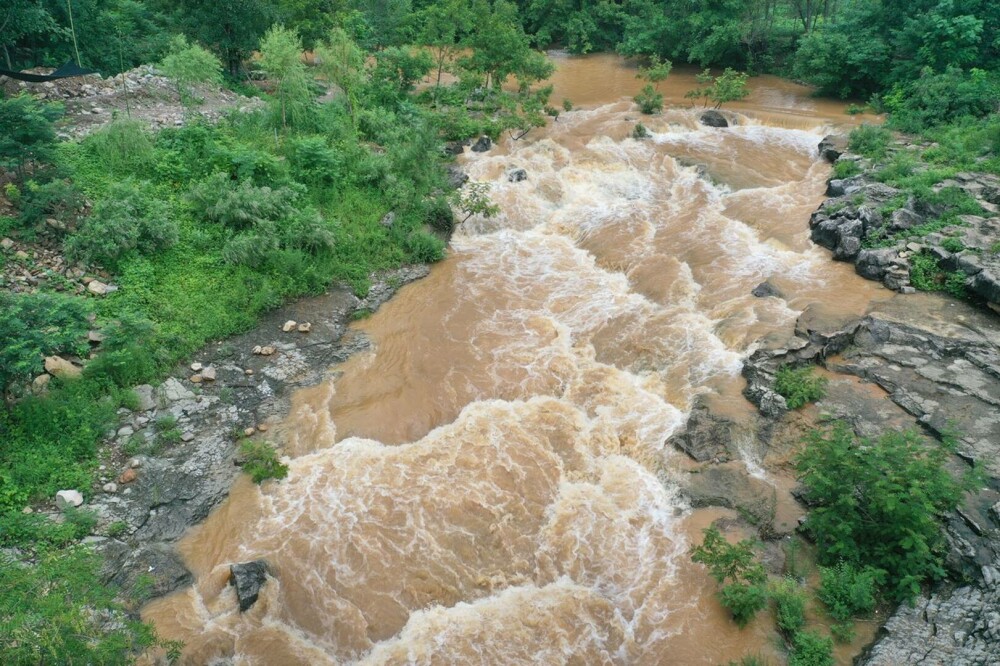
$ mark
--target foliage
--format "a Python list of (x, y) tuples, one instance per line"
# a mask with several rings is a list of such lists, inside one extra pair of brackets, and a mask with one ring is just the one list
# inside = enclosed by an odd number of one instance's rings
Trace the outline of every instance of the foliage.
[(875, 440), (856, 437), (846, 424), (839, 422), (830, 429), (813, 431), (806, 439), (806, 447), (797, 458), (796, 463), (807, 501), (813, 507), (803, 528), (818, 542), (821, 563), (834, 564), (843, 561), (856, 568), (870, 567), (885, 572), (889, 595), (898, 600), (909, 598), (918, 593), (922, 582), (942, 577), (945, 542), (939, 521), (942, 515), (959, 505), (964, 488), (972, 487), (975, 479), (955, 480), (945, 466), (949, 452), (945, 447), (926, 443), (914, 432), (890, 432)]
[(232, 77), (236, 77), (239, 73), (243, 63), (258, 46), (261, 38), (271, 25), (274, 15), (274, 4), (265, 0), (216, 0), (210, 3), (199, 0), (171, 0), (171, 4), (177, 9), (178, 23), (185, 34), (217, 51)]
[(222, 78), (221, 74), (222, 64), (216, 57), (198, 44), (190, 44), (184, 35), (176, 35), (171, 41), (169, 52), (160, 63), (160, 69), (168, 77), (174, 80), (181, 99), (185, 104), (200, 103), (193, 95), (192, 85), (203, 83), (220, 84)]
[(452, 197), (452, 205), (466, 215), (459, 223), (464, 222), (473, 216), (478, 215), (488, 219), (499, 214), (501, 208), (492, 202), (489, 195), (490, 187), (489, 183), (472, 181), (468, 183), (461, 189), (456, 191)]
[(634, 100), (640, 107), (640, 111), (644, 114), (652, 114), (659, 113), (663, 107), (663, 95), (655, 90), (652, 84), (646, 84), (639, 93), (635, 95)]
[(691, 99), (705, 99), (704, 106), (714, 102), (714, 108), (718, 109), (725, 103), (742, 100), (750, 94), (748, 86), (749, 75), (744, 72), (739, 72), (727, 67), (722, 74), (716, 77), (707, 69), (695, 77), (699, 87), (687, 92), (684, 97)]
[(965, 283), (966, 277), (961, 271), (945, 271), (939, 267), (937, 258), (928, 252), (923, 251), (911, 257), (910, 262), (910, 282), (917, 289), (923, 291), (941, 291), (946, 292), (957, 298), (964, 298), (967, 294)]
[(775, 604), (775, 617), (777, 626), (784, 636), (793, 638), (804, 626), (806, 621), (805, 617), (806, 599), (805, 593), (801, 587), (794, 579), (784, 579), (772, 585), (770, 596)]
[(884, 127), (874, 125), (864, 124), (852, 130), (849, 139), (849, 147), (852, 151), (873, 159), (879, 160), (885, 157), (888, 146), (892, 140), (892, 133)]
[(302, 126), (310, 117), (312, 109), (313, 95), (309, 85), (309, 78), (302, 57), (302, 41), (295, 32), (282, 26), (276, 26), (268, 30), (260, 43), (260, 67), (274, 83), (274, 113), (282, 128)]
[(240, 445), (240, 454), (243, 459), (243, 468), (251, 477), (254, 482), (259, 484), (268, 479), (281, 479), (287, 477), (288, 467), (279, 460), (275, 448), (267, 442), (255, 440), (244, 440)]
[(177, 243), (179, 236), (178, 225), (171, 218), (167, 205), (155, 195), (150, 184), (131, 181), (123, 181), (110, 187), (106, 196), (96, 204), (91, 215), (74, 235), (67, 240), (65, 247), (68, 257), (88, 263), (95, 263), (114, 268), (129, 253), (151, 254), (165, 250)]
[(788, 662), (788, 666), (834, 666), (835, 662), (833, 656), (833, 645), (831, 639), (823, 636), (813, 631), (803, 631), (796, 634), (793, 641), (792, 649)]
[(767, 604), (766, 573), (754, 553), (752, 541), (744, 540), (734, 544), (729, 544), (715, 526), (705, 529), (703, 543), (692, 551), (692, 560), (707, 566), (710, 574), (722, 587), (719, 594), (721, 602), (731, 613), (739, 626), (744, 626)]
[(650, 57), (648, 65), (640, 67), (636, 78), (641, 79), (652, 85), (658, 90), (659, 83), (666, 79), (672, 70), (672, 62), (668, 60), (662, 60), (659, 55), (654, 54)]
[(849, 642), (853, 634), (852, 619), (856, 617), (868, 617), (875, 608), (878, 586), (884, 579), (884, 572), (868, 567), (858, 568), (842, 561), (831, 567), (820, 567), (821, 584), (817, 595), (826, 606), (828, 612), (838, 623), (833, 628), (834, 636), (844, 642)]
[(44, 357), (59, 354), (82, 354), (87, 347), (83, 339), (89, 327), (86, 317), (88, 309), (85, 303), (77, 299), (53, 294), (17, 294), (0, 292), (0, 310), (5, 314), (0, 320), (0, 391), (6, 394), (15, 382), (23, 382), (42, 372)]
[(648, 129), (641, 123), (636, 123), (636, 125), (634, 126), (631, 134), (632, 138), (637, 140), (644, 139), (650, 137), (650, 133)]
[(42, 103), (28, 95), (24, 94), (9, 98), (0, 98), (0, 168), (12, 170), (19, 179), (24, 179), (29, 165), (40, 165), (51, 161), (54, 156), (54, 148), (56, 140), (53, 124), (62, 114), (62, 107), (58, 105)]
[(8, 554), (0, 555), (0, 647), (5, 656), (5, 664), (66, 663), (118, 664), (131, 661), (135, 655), (159, 643), (152, 628), (131, 618), (115, 597), (115, 591), (101, 584), (99, 575), (100, 563), (96, 555), (83, 546), (43, 552), (33, 565), (12, 560)]
[(833, 171), (835, 178), (840, 179), (848, 178), (858, 174), (862, 171), (856, 160), (838, 160), (834, 165)]
[(121, 176), (129, 176), (145, 171), (152, 165), (154, 158), (153, 142), (143, 121), (119, 118), (90, 134), (82, 143), (82, 148), (88, 158), (113, 174)]
[[(78, 189), (72, 182), (62, 179), (56, 179), (40, 185), (33, 180), (28, 180), (21, 196), (20, 207), (19, 224), (31, 233), (46, 228), (47, 220), (54, 219), (64, 227), (74, 222), (84, 206), (84, 198)], [(52, 230), (50, 225), (47, 230)]]
[(822, 399), (825, 394), (826, 378), (815, 375), (814, 368), (808, 366), (796, 369), (789, 365), (784, 365), (778, 369), (775, 384), (775, 390), (784, 397), (789, 408), (797, 409), (808, 403)]

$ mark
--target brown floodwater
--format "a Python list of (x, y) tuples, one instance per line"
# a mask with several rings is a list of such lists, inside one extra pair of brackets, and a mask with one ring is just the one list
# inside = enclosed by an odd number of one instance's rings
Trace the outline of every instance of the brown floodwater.
[[(852, 123), (843, 104), (810, 99), (805, 88), (773, 77), (754, 78), (751, 98), (731, 108), (740, 124), (727, 130), (703, 127), (682, 96), (694, 83), (694, 71), (675, 70), (662, 89), (679, 106), (642, 120), (652, 135), (643, 141), (629, 138), (639, 115), (627, 97), (639, 87), (633, 67), (614, 56), (570, 57), (556, 54), (555, 99), (572, 98), (577, 109), (517, 142), (506, 140), (489, 152), (461, 157), (470, 178), (488, 183), (501, 214), (491, 219), (472, 218), (456, 229), (448, 258), (356, 327), (372, 340), (372, 351), (350, 358), (330, 382), (296, 393), (290, 414), (278, 431), (291, 469), (287, 479), (258, 487), (241, 479), (226, 502), (179, 545), (197, 583), (145, 606), (143, 614), (165, 638), (185, 640), (184, 664), (720, 664), (752, 652), (782, 658), (767, 614), (740, 631), (714, 598), (716, 586), (687, 554), (703, 528), (728, 512), (689, 509), (678, 490), (689, 461), (664, 442), (683, 424), (694, 399), (703, 394), (735, 416), (751, 414), (740, 393), (740, 362), (761, 340), (790, 331), (799, 312), (811, 305), (834, 315), (860, 313), (888, 293), (810, 243), (807, 218), (822, 199), (829, 167), (818, 159), (815, 146), (831, 125)], [(240, 615), (227, 582), (229, 563), (266, 558), (275, 572), (254, 608)], [(744, 462), (750, 474), (768, 480), (748, 431)], [(786, 298), (754, 298), (750, 290), (767, 278)], [(509, 183), (506, 172), (525, 168), (528, 180)], [(784, 497), (788, 484), (773, 480)]]

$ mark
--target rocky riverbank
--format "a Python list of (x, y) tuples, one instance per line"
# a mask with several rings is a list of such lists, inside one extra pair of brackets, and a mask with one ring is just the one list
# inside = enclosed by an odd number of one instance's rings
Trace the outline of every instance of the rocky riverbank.
[[(899, 231), (933, 220), (934, 211), (922, 210), (909, 201), (886, 216), (878, 204), (898, 198), (901, 193), (875, 181), (870, 162), (851, 180), (830, 180), (830, 197), (811, 219), (813, 240), (833, 250), (833, 259), (854, 261), (860, 275), (879, 280), (900, 294), (858, 318), (830, 317), (817, 305), (802, 313), (789, 339), (765, 341), (744, 363), (745, 395), (760, 411), (755, 424), (738, 424), (703, 407), (696, 409), (685, 430), (673, 442), (706, 467), (693, 476), (687, 492), (694, 505), (727, 505), (763, 522), (762, 536), (773, 538), (790, 532), (795, 526), (773, 521), (774, 511), (760, 498), (781, 497), (781, 483), (771, 488), (727, 461), (746, 457), (739, 444), (750, 430), (764, 451), (762, 466), (776, 477), (793, 478), (788, 461), (799, 445), (804, 431), (835, 419), (846, 421), (861, 436), (874, 436), (892, 429), (917, 428), (938, 439), (945, 431), (961, 433), (952, 465), (957, 473), (975, 463), (986, 473), (985, 488), (968, 496), (962, 507), (946, 519), (949, 579), (910, 606), (898, 607), (857, 663), (875, 666), (906, 663), (966, 665), (1000, 663), (1000, 320), (997, 315), (996, 242), (1000, 237), (1000, 219), (968, 216), (923, 237), (920, 242), (903, 241), (881, 248), (861, 247), (870, 230), (886, 227)], [(774, 389), (777, 369), (785, 364), (818, 366), (830, 382), (823, 400), (794, 412)], [(914, 257), (931, 256), (943, 271), (958, 272), (972, 299), (965, 301), (938, 294), (914, 292), (910, 280)], [(984, 211), (996, 211), (1000, 193), (992, 175), (961, 173), (949, 187), (957, 187), (978, 199)], [(819, 150), (830, 160), (860, 160), (825, 139)], [(958, 237), (963, 247), (946, 241)]]
[[(300, 388), (319, 383), (332, 372), (331, 366), (368, 347), (366, 338), (348, 332), (348, 324), (356, 317), (376, 310), (401, 287), (428, 274), (427, 265), (407, 266), (378, 276), (365, 299), (359, 299), (346, 287), (336, 288), (321, 296), (299, 300), (269, 313), (253, 331), (207, 346), (158, 386), (136, 386), (139, 403), (137, 410), (119, 410), (119, 423), (102, 448), (100, 472), (91, 490), (93, 499), (83, 507), (99, 516), (97, 533), (110, 535), (87, 538), (105, 558), (105, 579), (121, 585), (131, 595), (160, 597), (192, 580), (173, 544), (188, 528), (202, 521), (227, 495), (239, 472), (238, 441), (249, 438), (267, 441), (274, 425), (284, 417), (291, 395)], [(55, 505), (37, 509), (51, 512), (54, 520), (62, 519)]]

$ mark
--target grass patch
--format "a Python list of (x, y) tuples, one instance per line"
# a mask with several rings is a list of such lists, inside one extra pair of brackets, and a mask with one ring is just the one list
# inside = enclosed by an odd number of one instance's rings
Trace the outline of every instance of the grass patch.
[(797, 409), (810, 402), (814, 402), (821, 399), (825, 394), (826, 378), (816, 375), (813, 367), (794, 368), (787, 364), (778, 369), (775, 385), (775, 390), (785, 399), (789, 409)]

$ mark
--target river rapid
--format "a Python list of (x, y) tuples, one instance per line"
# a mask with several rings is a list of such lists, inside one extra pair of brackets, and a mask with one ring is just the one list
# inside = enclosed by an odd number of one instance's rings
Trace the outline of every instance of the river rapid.
[[(723, 130), (701, 126), (682, 94), (695, 86), (694, 71), (676, 70), (662, 87), (671, 108), (657, 116), (640, 116), (628, 97), (641, 86), (632, 67), (613, 56), (572, 57), (556, 54), (554, 104), (570, 98), (576, 109), (521, 140), (459, 158), (471, 179), (489, 183), (501, 215), (468, 220), (455, 231), (448, 258), (356, 327), (372, 340), (372, 349), (345, 362), (333, 380), (298, 393), (279, 433), (290, 461), (289, 478), (258, 487), (242, 479), (228, 500), (179, 544), (196, 584), (145, 606), (143, 614), (165, 638), (185, 640), (184, 664), (719, 664), (751, 652), (776, 656), (772, 623), (766, 615), (739, 631), (715, 599), (715, 585), (687, 554), (703, 528), (726, 511), (688, 508), (679, 490), (691, 463), (668, 443), (699, 394), (737, 418), (751, 412), (741, 395), (740, 362), (764, 338), (787, 334), (801, 310), (817, 304), (832, 314), (860, 313), (886, 292), (809, 242), (808, 216), (822, 200), (829, 171), (815, 147), (832, 125), (848, 124), (844, 105), (811, 99), (806, 88), (769, 76), (751, 79), (752, 97), (731, 107), (740, 124)], [(228, 579), (230, 563), (266, 558), (274, 572), (255, 607), (240, 615)], [(767, 278), (785, 298), (756, 298), (749, 292)], [(629, 138), (640, 119), (652, 133), (645, 141)], [(523, 167), (528, 180), (510, 183), (507, 171)]]

